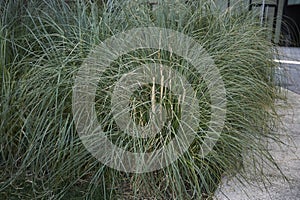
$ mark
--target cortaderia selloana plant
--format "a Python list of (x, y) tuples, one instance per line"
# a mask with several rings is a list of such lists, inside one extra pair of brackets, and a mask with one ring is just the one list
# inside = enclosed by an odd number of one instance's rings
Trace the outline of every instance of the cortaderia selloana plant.
[[(0, 44), (1, 95), (0, 116), (1, 146), (0, 165), (1, 169), (0, 184), (0, 198), (5, 199), (211, 199), (224, 176), (232, 176), (240, 172), (240, 181), (247, 182), (248, 178), (243, 173), (245, 165), (252, 165), (260, 179), (267, 180), (260, 166), (262, 161), (276, 167), (276, 163), (268, 152), (267, 143), (269, 139), (279, 141), (274, 131), (280, 119), (275, 110), (275, 101), (282, 96), (274, 81), (274, 45), (268, 40), (266, 28), (262, 27), (255, 13), (250, 12), (238, 3), (227, 9), (222, 9), (211, 0), (189, 1), (112, 1), (107, 2), (82, 0), (67, 1), (25, 0), (23, 1), (5, 1), (1, 3)], [(76, 117), (86, 114), (74, 111), (76, 90), (74, 86), (90, 55), (100, 55), (94, 61), (92, 70), (96, 72), (86, 84), (94, 84), (95, 91), (92, 99), (96, 117), (103, 134), (112, 144), (129, 152), (153, 152), (163, 148), (178, 138), (179, 134), (187, 135), (192, 134), (194, 138), (176, 160), (171, 161), (164, 167), (137, 173), (130, 171), (116, 169), (102, 162), (87, 149), (78, 131)], [(187, 47), (183, 42), (176, 48), (139, 48), (123, 53), (106, 66), (100, 66), (102, 60), (116, 53), (107, 48), (104, 52), (112, 54), (104, 55), (96, 52), (98, 46), (127, 32), (151, 27), (157, 30), (171, 30), (193, 41), (202, 48), (182, 55), (175, 53)], [(223, 84), (223, 90), (218, 99), (225, 106), (219, 107), (214, 104), (211, 88)], [(210, 134), (218, 135), (211, 150), (204, 154), (205, 138)], [(220, 77), (221, 82), (214, 82), (207, 60), (212, 61)], [(223, 122), (214, 121), (214, 109), (224, 114)], [(140, 85), (133, 87), (129, 93), (124, 85), (140, 80)], [(170, 151), (174, 152), (186, 144), (179, 141)], [(135, 137), (148, 128), (148, 137)], [(196, 55), (202, 56), (200, 61), (186, 60)], [(223, 127), (217, 130), (211, 129), (211, 123)], [(131, 39), (121, 44), (140, 43)], [(193, 123), (185, 123), (184, 116), (191, 119)], [(121, 120), (125, 115), (132, 125)], [(200, 71), (196, 68), (198, 64), (205, 67)], [(163, 42), (170, 41), (167, 34)], [(146, 38), (140, 44), (151, 41)], [(168, 76), (163, 70), (170, 72), (172, 76)], [(92, 82), (95, 75), (98, 82)], [(140, 79), (135, 76), (142, 73)], [(184, 77), (177, 80), (175, 76)], [(188, 116), (185, 109), (189, 108)]]

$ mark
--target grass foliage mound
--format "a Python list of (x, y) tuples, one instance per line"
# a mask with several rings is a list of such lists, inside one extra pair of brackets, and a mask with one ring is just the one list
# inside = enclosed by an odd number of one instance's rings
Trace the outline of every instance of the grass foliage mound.
[[(236, 5), (232, 9), (222, 10), (218, 9), (211, 0), (191, 1), (184, 3), (177, 1), (166, 1), (156, 4), (134, 1), (121, 1), (112, 5), (93, 1), (27, 0), (29, 1), (1, 1), (0, 6), (1, 19), (0, 24), (0, 69), (1, 73), (0, 96), (0, 169), (0, 199), (168, 199), (207, 199), (213, 195), (223, 176), (229, 176), (243, 171), (245, 165), (254, 165), (258, 176), (264, 179), (263, 171), (260, 167), (261, 161), (276, 165), (268, 152), (266, 138), (276, 140), (277, 136), (273, 132), (278, 120), (273, 104), (280, 94), (273, 79), (274, 75), (273, 47), (266, 35), (267, 31), (262, 27), (254, 14), (245, 11)], [(203, 135), (210, 131), (208, 123), (211, 118), (211, 106), (210, 95), (202, 74), (197, 73), (189, 63), (181, 57), (170, 52), (154, 49), (137, 50), (121, 56), (105, 70), (98, 84), (95, 98), (97, 115), (110, 139), (123, 148), (132, 151), (152, 151), (161, 147), (175, 136), (181, 124), (180, 106), (184, 103), (170, 91), (156, 84), (143, 85), (133, 93), (128, 106), (132, 117), (141, 126), (146, 125), (150, 118), (149, 109), (153, 108), (153, 101), (160, 102), (169, 115), (169, 128), (163, 128), (159, 136), (147, 140), (135, 139), (121, 132), (111, 116), (111, 97), (116, 81), (139, 65), (158, 63), (166, 65), (186, 77), (194, 91), (201, 111), (199, 115), (200, 120), (195, 139), (186, 152), (176, 161), (162, 169), (146, 173), (126, 173), (107, 167), (92, 156), (82, 143), (76, 131), (72, 110), (72, 91), (74, 80), (81, 65), (92, 49), (106, 39), (119, 33), (139, 27), (158, 27), (171, 29), (184, 33), (198, 42), (213, 59), (222, 77), (226, 91), (226, 115), (224, 127), (216, 144), (210, 153), (202, 157)], [(242, 175), (240, 180), (247, 182), (247, 177)]]

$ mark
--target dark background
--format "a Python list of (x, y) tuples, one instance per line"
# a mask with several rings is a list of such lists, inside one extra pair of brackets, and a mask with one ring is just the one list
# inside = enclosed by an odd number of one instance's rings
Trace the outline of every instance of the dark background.
[(281, 46), (283, 46), (300, 47), (300, 4), (294, 5), (289, 5), (289, 4), (288, 0), (286, 0), (285, 3), (283, 12), (283, 16), (281, 29), (282, 37), (280, 43)]

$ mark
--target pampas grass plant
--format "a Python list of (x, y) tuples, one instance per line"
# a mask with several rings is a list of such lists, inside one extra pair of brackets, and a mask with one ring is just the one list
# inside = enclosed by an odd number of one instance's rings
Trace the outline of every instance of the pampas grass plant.
[[(274, 84), (274, 46), (267, 38), (265, 28), (261, 27), (256, 15), (240, 9), (221, 10), (216, 8), (211, 0), (191, 1), (186, 2), (175, 1), (159, 2), (153, 6), (145, 2), (127, 1), (111, 4), (109, 8), (102, 2), (78, 0), (74, 1), (46, 0), (34, 1), (27, 0), (26, 4), (1, 3), (0, 45), (1, 51), (1, 97), (0, 116), (1, 146), (0, 165), (1, 169), (0, 184), (0, 196), (5, 199), (211, 199), (223, 176), (230, 176), (242, 172), (245, 165), (250, 164), (257, 168), (257, 175), (265, 179), (263, 171), (260, 169), (258, 160), (277, 166), (268, 151), (266, 139), (278, 140), (274, 131), (280, 117), (276, 115), (274, 101), (280, 97), (280, 92)], [(117, 143), (125, 148), (142, 151), (159, 148), (169, 135), (153, 138), (148, 141), (135, 140), (121, 133), (110, 116), (110, 96), (115, 83), (121, 76), (136, 66), (154, 62), (168, 65), (187, 77), (197, 94), (202, 113), (197, 136), (187, 152), (175, 162), (164, 168), (153, 172), (143, 173), (125, 173), (110, 168), (104, 165), (91, 155), (81, 142), (76, 130), (72, 113), (72, 89), (75, 77), (82, 63), (92, 49), (106, 39), (119, 33), (135, 28), (148, 26), (172, 29), (190, 36), (203, 46), (213, 59), (221, 74), (225, 85), (227, 106), (225, 125), (218, 141), (210, 153), (202, 158), (200, 146), (211, 116), (209, 93), (206, 85), (201, 78), (184, 59), (169, 52), (150, 49), (134, 51), (119, 58), (110, 66), (98, 83), (96, 97), (97, 116), (106, 128), (106, 132)], [(142, 124), (148, 123), (151, 104), (152, 85), (148, 84), (135, 93), (132, 98), (139, 103), (128, 107), (133, 116)], [(171, 92), (160, 93), (162, 89), (155, 85), (156, 99), (161, 102), (164, 96), (163, 106), (167, 109), (180, 106), (178, 100), (172, 96)], [(175, 110), (176, 117), (171, 119), (172, 130), (176, 130), (180, 123), (180, 112)], [(243, 156), (246, 151), (252, 161), (246, 164)], [(241, 181), (247, 181), (247, 177), (243, 175)], [(15, 14), (14, 18), (6, 17)]]

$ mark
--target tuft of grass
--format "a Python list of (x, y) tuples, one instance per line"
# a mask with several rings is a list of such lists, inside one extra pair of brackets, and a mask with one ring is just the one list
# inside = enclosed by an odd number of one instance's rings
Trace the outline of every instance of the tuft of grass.
[[(265, 180), (264, 172), (260, 167), (259, 160), (277, 166), (267, 148), (267, 139), (278, 140), (274, 131), (279, 119), (275, 111), (274, 101), (281, 97), (274, 80), (274, 46), (267, 38), (265, 28), (261, 27), (255, 15), (245, 11), (217, 10), (211, 0), (203, 0), (196, 3), (182, 3), (173, 1), (161, 2), (157, 5), (127, 1), (107, 7), (102, 3), (80, 0), (70, 2), (57, 0), (51, 1), (40, 1), (27, 1), (26, 5), (19, 4), (17, 8), (10, 3), (1, 4), (2, 20), (0, 25), (1, 71), (1, 121), (0, 125), (1, 137), (1, 149), (0, 164), (2, 172), (0, 178), (0, 195), (5, 198), (38, 199), (183, 199), (208, 199), (212, 197), (223, 176), (242, 172), (244, 165), (254, 165), (258, 176)], [(147, 84), (137, 89), (132, 95), (128, 108), (136, 124), (143, 126), (149, 122), (153, 101), (160, 102), (167, 112), (170, 126), (162, 129), (161, 134), (148, 140), (136, 139), (123, 133), (117, 126), (111, 114), (111, 95), (118, 79), (138, 66), (153, 63), (164, 64), (184, 75), (194, 89), (200, 109), (200, 121), (197, 136), (186, 153), (175, 162), (164, 168), (153, 172), (136, 174), (117, 171), (104, 165), (96, 159), (86, 150), (77, 134), (72, 113), (72, 89), (75, 77), (82, 63), (92, 49), (104, 40), (121, 32), (135, 28), (148, 26), (172, 29), (190, 36), (203, 46), (213, 59), (221, 74), (225, 85), (227, 106), (225, 126), (218, 141), (211, 152), (203, 158), (201, 151), (204, 136), (208, 131), (208, 123), (211, 117), (211, 104), (206, 83), (190, 64), (181, 57), (170, 52), (151, 49), (133, 51), (117, 59), (102, 75), (98, 84), (95, 100), (98, 119), (102, 124), (108, 137), (117, 145), (131, 151), (152, 151), (159, 148), (176, 135), (181, 124), (180, 117), (180, 106), (185, 104), (167, 89), (156, 84)], [(244, 153), (250, 157), (250, 162), (245, 164)], [(14, 18), (6, 17), (11, 13), (18, 15)], [(242, 181), (248, 181), (247, 176), (242, 176)]]

